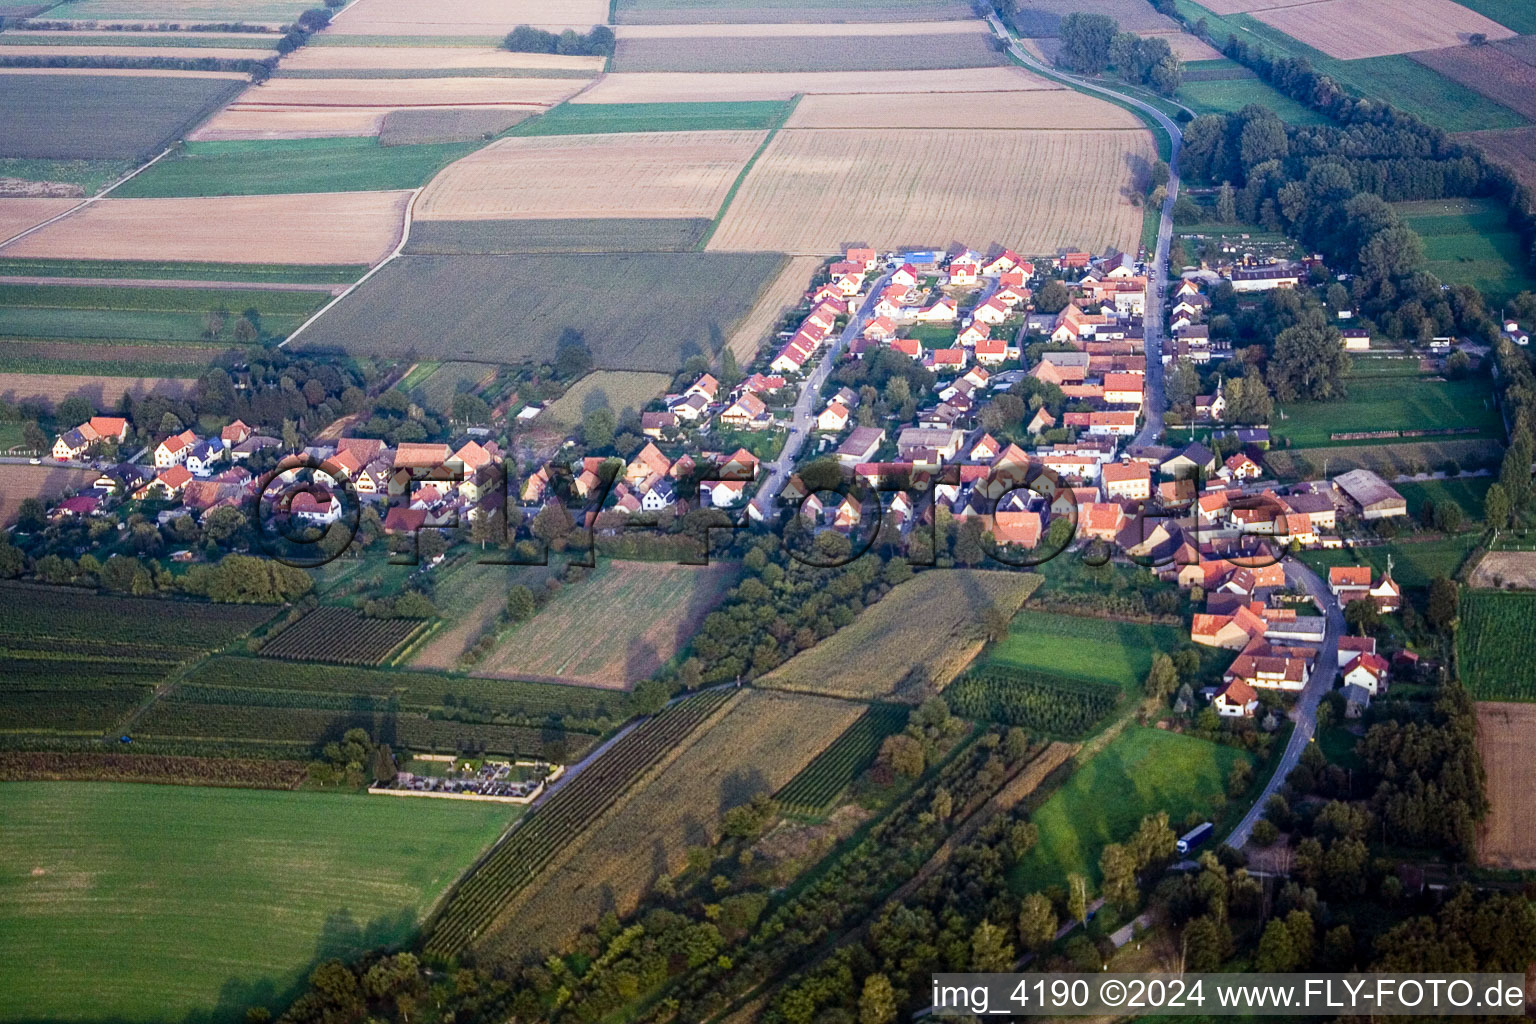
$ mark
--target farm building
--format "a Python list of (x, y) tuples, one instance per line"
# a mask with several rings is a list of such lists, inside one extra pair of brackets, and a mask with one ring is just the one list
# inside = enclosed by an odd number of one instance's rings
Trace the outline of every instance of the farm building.
[(1363, 519), (1370, 520), (1407, 515), (1406, 500), (1377, 474), (1361, 467), (1334, 478), (1333, 483), (1335, 488), (1357, 506)]

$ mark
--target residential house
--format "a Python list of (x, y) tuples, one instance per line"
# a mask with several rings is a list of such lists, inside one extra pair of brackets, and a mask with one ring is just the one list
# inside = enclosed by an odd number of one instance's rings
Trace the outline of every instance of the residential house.
[(952, 322), (958, 318), (958, 309), (955, 301), (947, 297), (942, 297), (930, 305), (922, 308), (913, 314), (912, 319), (922, 322)]
[(722, 477), (726, 479), (748, 481), (756, 479), (760, 461), (758, 457), (744, 448), (739, 448), (719, 465), (719, 471)]
[(1131, 463), (1111, 463), (1104, 466), (1102, 470), (1103, 487), (1107, 498), (1137, 501), (1151, 499), (1151, 467), (1145, 463), (1133, 462)]
[(1142, 406), (1144, 379), (1141, 375), (1127, 373), (1106, 373), (1103, 377), (1103, 398), (1109, 404), (1126, 404)]
[(874, 318), (866, 326), (862, 332), (863, 337), (872, 341), (885, 342), (894, 337), (896, 332), (896, 323), (888, 316), (882, 315)]
[(746, 393), (738, 398), (719, 415), (719, 420), (726, 425), (740, 429), (763, 429), (773, 424), (773, 417), (762, 400), (754, 394)]
[(1003, 339), (989, 339), (978, 340), (974, 346), (974, 355), (980, 365), (998, 365), (1006, 361), (1008, 357), (1008, 345)]
[(1216, 466), (1216, 456), (1209, 448), (1198, 442), (1192, 442), (1161, 464), (1160, 471), (1165, 475), (1178, 477), (1214, 473)]
[(942, 462), (952, 461), (958, 452), (964, 440), (964, 433), (958, 429), (909, 427), (902, 430), (897, 439), (898, 451), (902, 459), (908, 459), (919, 453), (925, 453)]
[(816, 425), (818, 430), (833, 433), (840, 432), (846, 427), (849, 420), (849, 410), (840, 403), (834, 399), (827, 406), (817, 417)]
[(265, 449), (281, 447), (281, 442), (278, 438), (262, 435), (252, 435), (231, 449), (231, 457), (233, 461), (243, 461), (253, 455)]
[(163, 499), (170, 499), (179, 496), (188, 483), (192, 481), (192, 475), (185, 465), (178, 463), (168, 467), (151, 481), (143, 486), (134, 496), (140, 498), (153, 497)]
[(925, 365), (937, 373), (947, 370), (956, 371), (964, 369), (966, 365), (966, 350), (962, 348), (928, 349)]
[(915, 287), (919, 282), (918, 270), (910, 263), (906, 263), (892, 273), (890, 280), (892, 284), (900, 285), (909, 288)]
[(195, 474), (201, 476), (210, 474), (218, 463), (223, 462), (227, 452), (221, 440), (209, 439), (198, 441), (187, 455), (183, 463)]
[(1345, 686), (1359, 686), (1373, 696), (1377, 696), (1386, 691), (1390, 665), (1386, 659), (1375, 653), (1359, 653), (1342, 670), (1343, 679)]
[(1213, 699), (1212, 705), (1221, 717), (1253, 717), (1260, 703), (1257, 692), (1247, 681), (1241, 678), (1235, 678), (1225, 684)]
[(747, 482), (743, 480), (713, 480), (700, 483), (700, 496), (711, 508), (729, 508), (740, 504), (744, 500)]
[(192, 430), (185, 430), (179, 434), (167, 438), (158, 445), (154, 452), (154, 466), (163, 469), (182, 464), (199, 440)]
[(1032, 435), (1037, 436), (1055, 427), (1057, 420), (1043, 405), (1033, 416), (1026, 427), (1027, 432)]
[(1090, 414), (1088, 430), (1092, 434), (1130, 437), (1136, 433), (1137, 412), (1094, 412)]
[(1304, 689), (1310, 675), (1311, 667), (1305, 654), (1298, 649), (1275, 647), (1258, 640), (1240, 653), (1223, 675), (1224, 684), (1238, 679), (1255, 688), (1265, 688), (1294, 692)]
[(1338, 667), (1341, 671), (1359, 655), (1368, 654), (1374, 655), (1377, 653), (1376, 638), (1367, 636), (1347, 636), (1340, 636), (1337, 647)]
[(967, 257), (961, 257), (951, 261), (948, 270), (949, 284), (954, 285), (972, 285), (978, 282), (980, 274), (980, 267), (975, 261)]
[(987, 462), (996, 457), (1002, 449), (1000, 443), (988, 433), (984, 433), (971, 448), (968, 453), (968, 458), (973, 462)]
[(1368, 330), (1363, 328), (1345, 328), (1340, 331), (1343, 348), (1347, 351), (1355, 352), (1370, 351), (1370, 334)]
[(1244, 453), (1236, 453), (1226, 459), (1221, 470), (1218, 470), (1218, 475), (1227, 480), (1255, 480), (1263, 476), (1263, 470), (1261, 466)]
[(1009, 307), (995, 296), (976, 308), (972, 313), (973, 320), (995, 326), (1005, 321), (1009, 314)]
[(846, 467), (851, 467), (871, 461), (885, 438), (885, 432), (880, 427), (856, 427), (835, 451), (838, 463)]
[(678, 418), (673, 412), (646, 412), (641, 414), (641, 434), (649, 438), (660, 439), (675, 432), (679, 423)]

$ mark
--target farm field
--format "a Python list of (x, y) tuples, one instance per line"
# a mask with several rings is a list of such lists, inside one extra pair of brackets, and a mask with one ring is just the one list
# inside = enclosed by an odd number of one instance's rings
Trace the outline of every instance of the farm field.
[(1448, 460), (1454, 460), (1463, 468), (1496, 467), (1503, 451), (1502, 445), (1492, 438), (1476, 440), (1445, 440), (1411, 443), (1406, 442), (1332, 446), (1283, 450), (1271, 449), (1264, 453), (1264, 462), (1281, 481), (1290, 481), (1314, 478), (1326, 467), (1330, 476), (1356, 468), (1368, 468), (1388, 478), (1407, 472), (1418, 472), (1443, 465)]
[(0, 875), (0, 935), (11, 954), (0, 963), (0, 1015), (13, 1020), (79, 1020), (82, 992), (90, 992), (90, 1015), (126, 1022), (153, 1022), (194, 1017), (216, 1024), (238, 1022), (253, 1002), (279, 1010), (315, 961), (407, 940), (424, 910), (518, 813), (507, 805), (217, 788), (112, 784), (5, 783), (0, 788), (8, 819), (0, 845), (6, 869)]
[(1301, 447), (1318, 447), (1337, 443), (1358, 444), (1362, 441), (1331, 442), (1330, 434), (1366, 430), (1475, 428), (1471, 436), (1502, 437), (1502, 424), (1485, 381), (1442, 381), (1368, 378), (1350, 380), (1348, 401), (1297, 403), (1286, 406), (1283, 425), (1277, 422), (1274, 433)]
[(1495, 481), (1497, 477), (1467, 477), (1395, 483), (1394, 488), (1406, 499), (1410, 514), (1416, 513), (1426, 501), (1433, 501), (1437, 506), (1448, 499), (1459, 506), (1468, 521), (1481, 521), (1484, 517), (1484, 501), (1490, 485)]
[(1399, 203), (1393, 204), (1409, 225), (1423, 237), (1427, 269), (1449, 284), (1470, 284), (1480, 289), (1494, 301), (1505, 301), (1519, 292), (1536, 287), (1536, 281), (1527, 270), (1520, 236), (1508, 226), (1504, 213), (1494, 201), (1470, 199)]
[(104, 59), (109, 58), (137, 58), (157, 60), (259, 60), (269, 56), (276, 56), (275, 51), (259, 52), (247, 48), (146, 46), (132, 45), (37, 45), (13, 46), (8, 36), (0, 35), (0, 58), (19, 58), (29, 60), (59, 57)]
[(749, 365), (763, 343), (769, 339), (783, 316), (798, 306), (809, 290), (809, 283), (815, 271), (821, 266), (822, 260), (814, 256), (797, 256), (789, 259), (778, 276), (761, 293), (754, 307), (736, 326), (727, 343), (727, 348), (736, 356), (739, 365)]
[(1015, 890), (1030, 889), (1063, 882), (1069, 873), (1080, 873), (1094, 882), (1099, 878), (1098, 854), (1108, 843), (1125, 841), (1146, 815), (1166, 810), (1171, 824), (1177, 830), (1191, 811), (1198, 810), (1212, 817), (1216, 801), (1224, 799), (1226, 778), (1237, 760), (1253, 761), (1251, 756), (1234, 748), (1152, 728), (1131, 726), (1079, 767), (1063, 787), (1051, 796), (1031, 818), (1039, 829), (1039, 843), (1011, 873)]
[(0, 332), (13, 337), (50, 339), (77, 338), (191, 342), (234, 339), (233, 317), (227, 319), (218, 340), (207, 338), (207, 315), (211, 310), (258, 310), (261, 331), (269, 336), (288, 332), (326, 301), (326, 291), (245, 291), (233, 289), (192, 289), (107, 286), (84, 282), (66, 285), (0, 285)]
[(1536, 593), (1471, 590), (1462, 592), (1459, 628), (1456, 635), (1456, 650), (1461, 679), (1476, 700), (1536, 701), (1536, 666), (1528, 654), (1536, 621)]
[(348, 665), (373, 666), (382, 664), (426, 624), (421, 620), (368, 618), (351, 609), (336, 607), (324, 607), (311, 612), (262, 646), (261, 654), (268, 657), (307, 661), (330, 662)]
[(542, 29), (557, 31), (569, 28), (584, 32), (594, 25), (607, 22), (608, 5), (601, 0), (439, 0), (428, 8), (411, 0), (364, 0), (330, 26), (327, 34), (350, 35), (439, 36), (489, 35), (499, 38), (519, 24), (529, 24)]
[(386, 146), (371, 138), (326, 138), (297, 140), (191, 142), (111, 193), (114, 198), (125, 199), (383, 191), (411, 189), (426, 183), (443, 167), (473, 150), (473, 143)]
[(598, 56), (582, 56), (510, 52), (496, 47), (480, 46), (445, 47), (441, 46), (305, 46), (285, 57), (281, 65), (284, 72), (311, 71), (337, 72), (340, 78), (348, 71), (371, 70), (430, 70), (443, 74), (453, 71), (488, 69), (586, 73), (594, 75), (603, 69), (605, 58)]
[(581, 134), (727, 130), (744, 131), (767, 130), (780, 124), (791, 108), (788, 102), (776, 100), (684, 103), (615, 103), (595, 104), (565, 103), (551, 109), (514, 132), (519, 136), (573, 135)]
[(1536, 34), (1536, 10), (1521, 0), (1458, 0), (1462, 5), (1498, 22), (1513, 31), (1524, 34)]
[[(1180, 26), (1170, 18), (1159, 13), (1145, 0), (1096, 0), (1092, 8), (1095, 13), (1105, 14), (1116, 19), (1123, 31), (1176, 31)], [(1024, 34), (1032, 36), (1057, 36), (1059, 20), (1067, 14), (1086, 8), (1072, 0), (1022, 0), (1017, 6), (1016, 18)]]
[(1486, 867), (1528, 870), (1536, 868), (1536, 835), (1528, 825), (1536, 816), (1536, 789), (1530, 784), (1528, 743), (1536, 724), (1536, 704), (1480, 703), (1476, 705), (1478, 737), (1477, 745), (1486, 775), (1490, 806), (1488, 817), (1481, 823), (1478, 848), (1480, 863)]
[(991, 46), (992, 35), (977, 23), (970, 34), (830, 36), (734, 36), (725, 28), (718, 36), (707, 38), (642, 38), (620, 37), (611, 68), (617, 72), (784, 72), (921, 70), (981, 67), (1007, 64), (1006, 56)]
[(578, 380), (568, 391), (539, 415), (540, 426), (549, 423), (566, 429), (578, 425), (587, 413), (599, 408), (608, 408), (621, 418), (627, 414), (637, 415), (650, 400), (662, 394), (672, 382), (668, 374), (606, 371), (595, 371)]
[(1370, 564), (1376, 573), (1384, 573), (1388, 554), (1394, 558), (1393, 576), (1404, 587), (1425, 589), (1436, 575), (1453, 576), (1479, 541), (1477, 533), (1464, 533), (1452, 537), (1416, 542), (1400, 541), (1381, 546), (1344, 549), (1305, 551), (1300, 559), (1325, 578), (1328, 566)]
[(1186, 80), (1176, 97), (1198, 113), (1236, 113), (1249, 104), (1256, 103), (1269, 108), (1286, 123), (1292, 125), (1309, 125), (1330, 123), (1325, 116), (1280, 93), (1256, 77), (1202, 81)]
[(226, 48), (248, 50), (274, 50), (279, 37), (276, 33), (216, 32), (199, 32), (193, 33), (151, 30), (134, 30), (132, 37), (126, 37), (118, 30), (73, 28), (68, 30), (50, 31), (32, 29), (10, 31), (0, 36), (0, 43), (11, 47), (64, 45), (73, 46), (116, 47), (131, 39), (132, 46), (194, 49), (211, 48)]
[(87, 398), (96, 409), (115, 409), (124, 393), (137, 399), (150, 394), (179, 397), (190, 393), (197, 380), (190, 377), (161, 377), (12, 373), (0, 371), (0, 399), (14, 404), (25, 400), (40, 401), (48, 409), (70, 396)]
[(1128, 693), (1139, 693), (1156, 653), (1169, 653), (1187, 641), (1187, 633), (1175, 627), (1133, 623), (1037, 611), (1025, 607), (1012, 620), (1007, 637), (988, 651), (985, 662), (1065, 677), (1114, 685)]
[[(925, 686), (940, 688), (949, 683), (985, 645), (983, 618), (990, 607), (1011, 618), (1043, 580), (1036, 574), (953, 569), (923, 573), (893, 590), (879, 602), (861, 612), (853, 623), (759, 679), (759, 686), (861, 699), (893, 697), (904, 699)], [(924, 622), (924, 629), (914, 634), (911, 623)]]
[(693, 252), (713, 224), (709, 217), (670, 217), (666, 218), (583, 218), (573, 219), (413, 220), (405, 252), (415, 255), (606, 254), (620, 253)]
[(162, 261), (59, 260), (11, 258), (0, 254), (0, 276), (32, 276), (50, 278), (151, 281), (182, 281), (229, 282), (240, 285), (261, 284), (306, 284), (339, 286), (349, 284), (369, 269), (366, 264), (297, 266), (280, 264), (252, 265)]
[(1511, 30), (1451, 0), (1415, 0), (1407, 4), (1391, 0), (1322, 0), (1302, 6), (1276, 7), (1254, 12), (1254, 17), (1280, 31), (1335, 58), (1347, 60), (1392, 55), (1458, 45), (1474, 33), (1484, 33), (1491, 41), (1515, 35)]
[(7, 111), (7, 130), (0, 140), (0, 157), (23, 158), (143, 160), (230, 99), (240, 88), (239, 79), (129, 74), (51, 74), (32, 72), (0, 75), (0, 108)]
[(136, 162), (119, 159), (33, 159), (0, 157), (0, 178), (9, 179), (0, 186), (0, 195), (7, 197), (82, 197), (95, 194), (133, 168)]
[(130, 259), (254, 263), (332, 264), (377, 262), (398, 242), (410, 191), (122, 200), (105, 199), (5, 248), (6, 256), (78, 259)]
[(1536, 589), (1536, 552), (1494, 550), (1487, 553), (1480, 559), (1468, 579), (1468, 586), (1479, 588), (1501, 589), (1505, 588)]
[[(780, 131), (748, 172), (707, 247), (712, 250), (774, 250), (800, 254), (831, 254), (855, 242), (882, 249), (910, 245), (944, 246), (959, 238), (978, 250), (999, 244), (1030, 252), (1049, 252), (1065, 246), (1100, 251), (1110, 247), (1134, 250), (1141, 234), (1143, 212), (1126, 198), (1136, 180), (1149, 169), (1157, 151), (1146, 130), (1087, 131), (924, 130), (895, 134), (864, 130)], [(969, 168), (965, 176), (954, 175), (957, 165)], [(1026, 166), (1038, 173), (1018, 174)]]
[[(764, 132), (694, 132), (505, 138), (454, 163), (428, 185), (415, 204), (414, 215), (422, 221), (539, 218), (632, 218), (713, 217), (741, 170), (763, 142)], [(621, 190), (612, 186), (619, 179), (629, 183)]]
[(940, 92), (893, 94), (834, 93), (805, 96), (796, 106), (785, 128), (922, 129), (1140, 128), (1142, 123), (1126, 109), (1074, 91), (1017, 90), (977, 96), (973, 94)]
[(989, 662), (968, 672), (948, 688), (945, 696), (953, 712), (964, 718), (1021, 727), (1035, 734), (1074, 738), (1086, 735), (1108, 716), (1120, 701), (1121, 691), (1115, 686), (1016, 668), (1003, 664)]
[(412, 394), (419, 394), (434, 408), (451, 411), (452, 398), (461, 393), (475, 390), (495, 375), (495, 367), (482, 363), (450, 362), (441, 363), (427, 378), (412, 389)]
[[(356, 355), (405, 355), (479, 359), (511, 363), (551, 357), (564, 328), (582, 330), (600, 368), (671, 372), (693, 354), (713, 353), (780, 269), (784, 258), (776, 254), (656, 253), (629, 255), (549, 255), (531, 259), (484, 256), (410, 256), (393, 261), (309, 329), (298, 342), (300, 349), (337, 349)], [(504, 325), (513, 317), (532, 328), (509, 338)], [(569, 289), (570, 280), (591, 280), (591, 289)], [(597, 294), (606, 297), (600, 308), (592, 307)]]
[(835, 799), (873, 763), (885, 737), (902, 730), (909, 716), (909, 709), (899, 705), (880, 704), (870, 707), (774, 796), (787, 812), (804, 815), (815, 815), (830, 809)]
[(78, 200), (66, 198), (0, 198), (0, 241), (6, 240), (78, 205)]
[(684, 869), (689, 846), (708, 846), (717, 840), (723, 813), (759, 794), (770, 795), (782, 787), (866, 711), (864, 705), (826, 698), (748, 690), (719, 721), (694, 734), (694, 740), (653, 777), (641, 780), (617, 809), (578, 840), (567, 861), (530, 887), (504, 920), (504, 926), (483, 936), (475, 948), (483, 954), (495, 957), (563, 947), (584, 925), (611, 908), (626, 916), (662, 874), (671, 875)]
[(492, 76), (478, 77), (408, 78), (274, 78), (246, 92), (230, 105), (236, 111), (247, 105), (328, 107), (369, 106), (378, 108), (499, 104), (536, 107), (554, 105), (590, 83), (587, 78), (513, 78)]
[(1536, 187), (1536, 127), (1528, 127), (1505, 130), (1470, 132), (1459, 134), (1456, 140), (1474, 144), (1483, 150), (1487, 156), (1509, 167), (1519, 181), (1529, 187)]
[(88, 486), (97, 474), (87, 470), (77, 470), (60, 467), (0, 464), (0, 527), (7, 527), (16, 521), (21, 501), (29, 497), (55, 498), (74, 490)]
[[(526, 585), (536, 592), (553, 573), (553, 568), (538, 566), (507, 566), (471, 563), (452, 569), (446, 584), (439, 584), (435, 596), (440, 616), (444, 621), (440, 628), (418, 645), (404, 661), (414, 668), (447, 671), (458, 668), (461, 659), (485, 631), (493, 626), (506, 605), (507, 590), (515, 584)], [(582, 697), (587, 691), (572, 687), (562, 687), (556, 692)], [(475, 684), (489, 688), (496, 684)]]
[[(828, 10), (823, 0), (771, 0), (751, 4), (744, 0), (616, 0), (615, 21), (621, 25), (691, 23), (739, 24), (764, 23), (779, 24), (798, 21), (820, 23), (828, 19)], [(931, 21), (974, 18), (974, 13), (970, 7), (955, 0), (894, 0), (883, 5), (865, 2), (860, 6), (841, 6), (836, 9), (836, 17), (843, 22)]]
[(740, 691), (714, 689), (670, 705), (618, 739), (595, 760), (536, 809), (493, 853), (457, 886), (444, 907), (428, 928), (424, 950), (430, 955), (458, 955), (489, 929), (504, 924), (510, 903), (544, 868), (568, 855), (575, 840), (621, 798), (627, 789), (649, 770), (690, 742), (692, 733), (731, 702), (746, 698)]
[(418, 146), (462, 142), (479, 143), (497, 135), (533, 116), (536, 111), (504, 108), (473, 108), (437, 108), (392, 110), (384, 114), (379, 122), (377, 138), (381, 146)]
[(1529, 118), (1536, 118), (1536, 68), (1513, 55), (1500, 46), (1486, 45), (1482, 46), (1460, 46), (1437, 50), (1429, 50), (1413, 54), (1413, 59), (1460, 83), (1473, 89)]
[(1016, 67), (977, 68), (959, 77), (949, 71), (800, 72), (791, 73), (738, 72), (727, 76), (707, 73), (673, 72), (610, 74), (572, 100), (573, 104), (730, 102), (775, 100), (786, 101), (798, 94), (839, 93), (991, 92), (1021, 90), (1060, 90), (1054, 82)]
[(474, 669), (475, 676), (567, 682), (593, 686), (628, 688), (654, 674), (683, 649), (704, 617), (718, 604), (735, 579), (736, 567), (723, 563), (707, 566), (607, 561), (584, 582), (564, 589), (529, 621), (510, 631)]
[(255, 24), (292, 21), (305, 9), (302, 0), (74, 0), (66, 7), (48, 12), (47, 20), (96, 21), (106, 23), (138, 24), (174, 22), (179, 23), (227, 23), (243, 21)]
[(152, 377), (185, 378), (202, 373), (213, 359), (230, 350), (227, 346), (148, 342), (134, 343), (117, 341), (10, 339), (0, 340), (0, 371), (25, 375), (52, 374), (85, 377)]

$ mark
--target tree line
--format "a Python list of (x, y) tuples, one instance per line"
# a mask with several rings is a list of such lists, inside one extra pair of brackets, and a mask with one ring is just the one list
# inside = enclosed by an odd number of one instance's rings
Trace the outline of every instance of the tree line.
[(616, 46), (616, 38), (612, 29), (605, 25), (595, 25), (586, 33), (579, 33), (569, 28), (558, 34), (535, 28), (529, 25), (518, 25), (503, 40), (503, 48), (511, 52), (541, 53), (580, 56), (612, 56)]

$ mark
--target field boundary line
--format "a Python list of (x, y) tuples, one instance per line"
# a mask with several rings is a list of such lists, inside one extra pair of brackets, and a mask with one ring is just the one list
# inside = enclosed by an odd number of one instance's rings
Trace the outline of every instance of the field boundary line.
[(292, 331), (275, 347), (282, 348), (301, 334), (328, 311), (356, 290), (384, 267), (401, 256), (409, 238), (412, 223), (415, 204), (426, 187), (424, 183), (412, 190), (411, 199), (407, 202), (402, 221), (400, 237), (392, 252), (368, 270), (365, 274), (334, 297)]
[(694, 251), (702, 252), (707, 250), (709, 243), (720, 225), (749, 173), (780, 131), (792, 116), (805, 93), (797, 93), (789, 101), (780, 122), (768, 131), (762, 143), (745, 164), (732, 184), (710, 224), (695, 246)]
[(144, 164), (132, 170), (108, 185), (94, 196), (86, 197), (79, 204), (17, 234), (0, 241), (0, 250), (75, 213), (100, 200), (168, 155), (180, 144), (178, 140)]

